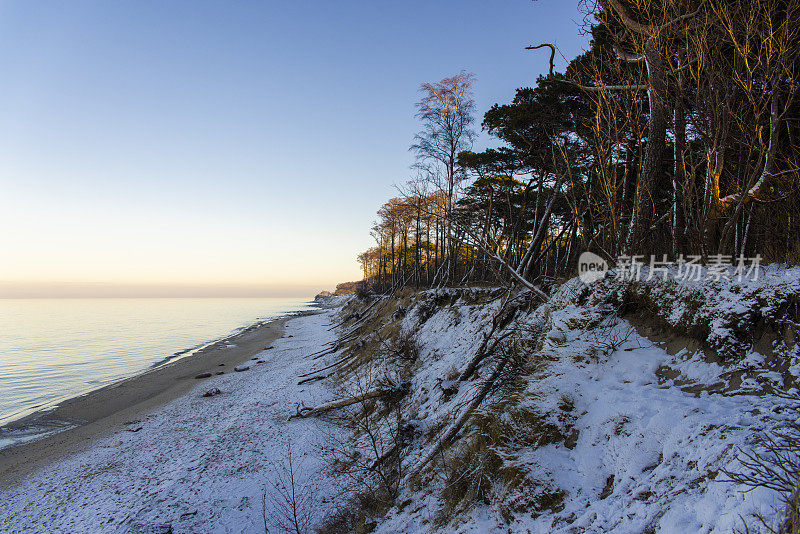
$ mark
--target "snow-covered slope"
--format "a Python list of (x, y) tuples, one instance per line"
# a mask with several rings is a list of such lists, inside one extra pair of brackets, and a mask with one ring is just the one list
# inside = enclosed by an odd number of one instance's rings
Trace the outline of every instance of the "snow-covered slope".
[[(769, 269), (759, 283), (697, 282), (681, 288), (656, 280), (638, 285), (608, 280), (589, 289), (576, 279), (563, 284), (545, 305), (537, 307), (525, 293), (516, 297), (514, 321), (492, 334), (511, 333), (494, 355), (486, 356), (475, 378), (460, 383), (455, 379), (479, 349), (502, 303), (500, 298), (477, 298), (478, 289), (428, 291), (399, 303), (393, 320), (401, 325), (395, 337), (410, 337), (418, 347), (418, 359), (410, 373), (411, 391), (404, 400), (404, 415), (416, 437), (402, 453), (406, 473), (412, 470), (481, 389), (506, 350), (514, 352), (500, 381), (454, 438), (397, 497), (397, 504), (377, 524), (377, 532), (422, 532), (442, 530), (460, 532), (728, 532), (755, 523), (754, 514), (773, 517), (783, 497), (775, 491), (732, 483), (723, 471), (742, 472), (742, 451), (753, 452), (754, 437), (798, 416), (796, 405), (768, 393), (768, 386), (793, 387), (800, 354), (790, 332), (780, 331), (761, 344), (770, 328), (792, 327), (785, 304), (797, 302), (799, 270)], [(646, 294), (651, 307), (632, 310), (632, 294)], [(624, 318), (617, 313), (626, 301), (629, 314)], [(385, 367), (397, 366), (391, 357), (383, 357)], [(759, 339), (747, 339), (747, 332), (760, 331)], [(706, 339), (690, 338), (699, 331)]]

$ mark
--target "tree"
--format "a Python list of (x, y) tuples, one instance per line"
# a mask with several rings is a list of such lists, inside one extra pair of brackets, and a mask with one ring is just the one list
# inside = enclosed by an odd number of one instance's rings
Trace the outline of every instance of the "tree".
[[(436, 83), (425, 83), (421, 85), (422, 98), (416, 105), (418, 118), (422, 121), (423, 128), (415, 137), (410, 150), (415, 153), (417, 160), (416, 166), (436, 182), (447, 194), (446, 221), (452, 212), (455, 189), (462, 176), (457, 163), (457, 157), (460, 152), (470, 149), (475, 137), (473, 128), (475, 105), (472, 89), (475, 78), (473, 74), (462, 71), (454, 76), (443, 79)], [(450, 238), (452, 228), (447, 224), (445, 230), (446, 239), (442, 240), (443, 256), (449, 257), (450, 265), (447, 275), (453, 276), (453, 257), (455, 253), (455, 242)]]
[(383, 288), (411, 277), (417, 285), (482, 282), (530, 286), (571, 273), (579, 253), (588, 249), (613, 261), (621, 254), (651, 255), (760, 256), (766, 261), (797, 262), (800, 258), (800, 143), (800, 0), (583, 0), (594, 20), (589, 50), (570, 61), (563, 74), (554, 71), (555, 45), (548, 43), (527, 48), (550, 48), (550, 73), (537, 79), (535, 86), (518, 89), (512, 103), (494, 105), (484, 115), (482, 126), (504, 146), (477, 152), (465, 149), (472, 143), (470, 75), (464, 74), (425, 86), (417, 111), (425, 126), (412, 147), (426, 182), (438, 184), (432, 191), (410, 185), (404, 197), (382, 213), (378, 254), (369, 258), (373, 281)]

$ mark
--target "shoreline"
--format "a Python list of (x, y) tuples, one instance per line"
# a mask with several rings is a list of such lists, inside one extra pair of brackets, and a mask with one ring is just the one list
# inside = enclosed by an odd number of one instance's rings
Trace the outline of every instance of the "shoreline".
[[(94, 438), (69, 448), (62, 446), (51, 449), (54, 457), (32, 472), (30, 463), (19, 462), (26, 472), (6, 471), (6, 482), (15, 481), (0, 488), (0, 523), (9, 533), (48, 532), (264, 532), (264, 488), (273, 481), (291, 453), (303, 483), (315, 495), (314, 520), (318, 523), (340, 504), (343, 479), (326, 469), (328, 462), (320, 449), (332, 439), (341, 442), (347, 438), (342, 426), (316, 418), (291, 418), (299, 405), (323, 405), (340, 397), (335, 385), (325, 380), (298, 384), (299, 376), (318, 366), (333, 363), (335, 355), (315, 360), (312, 355), (336, 342), (337, 309), (323, 309), (318, 312), (288, 318), (275, 325), (279, 338), (268, 345), (256, 345), (255, 356), (265, 363), (251, 366), (248, 372), (230, 372), (201, 381), (191, 380), (193, 389), (167, 403), (130, 417), (118, 416), (119, 423), (94, 434)], [(202, 395), (213, 388), (220, 392), (210, 397)], [(268, 514), (272, 517), (273, 504), (268, 500)]]
[[(110, 387), (135, 377), (163, 367), (185, 358), (191, 357), (203, 350), (224, 342), (228, 342), (241, 334), (280, 319), (287, 319), (312, 313), (317, 313), (320, 308), (311, 308), (312, 305), (319, 305), (312, 300), (307, 303), (308, 309), (294, 310), (269, 319), (257, 319), (252, 322), (234, 328), (222, 336), (205, 340), (191, 347), (182, 349), (153, 362), (130, 375), (113, 378), (104, 383), (89, 385), (81, 389), (77, 389), (56, 398), (48, 400), (39, 405), (23, 408), (15, 412), (0, 417), (0, 431), (5, 428), (16, 429), (22, 424), (30, 420), (34, 420), (39, 416), (50, 412), (64, 402), (93, 393), (102, 389)], [(0, 452), (6, 449), (0, 440)]]
[[(245, 363), (266, 349), (283, 334), (285, 323), (292, 318), (317, 314), (318, 310), (307, 310), (250, 325), (226, 337), (210, 342), (177, 357), (168, 359), (136, 375), (61, 401), (53, 407), (49, 406), (7, 423), (3, 427), (12, 430), (23, 430), (34, 426), (56, 429), (55, 433), (0, 449), (0, 488), (10, 486), (28, 474), (69, 454), (88, 447), (93, 440), (120, 429), (125, 423), (186, 394), (205, 379), (194, 378), (203, 373), (232, 373), (235, 366)], [(74, 425), (64, 430), (57, 429)]]

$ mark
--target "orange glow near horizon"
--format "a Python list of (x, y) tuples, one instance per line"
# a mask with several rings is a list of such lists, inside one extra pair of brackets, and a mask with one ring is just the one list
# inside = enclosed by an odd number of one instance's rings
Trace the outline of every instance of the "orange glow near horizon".
[(22, 202), (0, 211), (0, 226), (9, 230), (0, 233), (0, 298), (139, 296), (311, 296), (324, 289), (330, 290), (339, 282), (361, 279), (356, 257), (360, 243), (343, 243), (334, 226), (313, 218), (292, 222), (277, 210), (265, 210), (263, 215), (251, 219), (228, 209), (218, 213), (182, 207), (159, 209), (107, 204), (92, 205), (92, 199), (82, 199), (78, 203), (43, 206), (41, 196), (38, 204)]
[(49, 298), (215, 298), (220, 297), (239, 298), (287, 297), (310, 298), (322, 290), (331, 290), (335, 284), (327, 286), (290, 284), (144, 284), (106, 283), (54, 282), (0, 282), (0, 298), (6, 299)]

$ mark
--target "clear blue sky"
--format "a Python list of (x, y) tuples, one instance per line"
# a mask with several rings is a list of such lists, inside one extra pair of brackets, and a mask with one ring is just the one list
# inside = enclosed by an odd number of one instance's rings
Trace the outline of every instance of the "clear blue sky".
[(509, 102), (517, 87), (531, 85), (547, 67), (547, 51), (525, 52), (523, 46), (542, 41), (555, 41), (568, 59), (585, 47), (586, 37), (580, 35), (577, 2), (561, 0), (389, 1), (26, 1), (0, 2), (0, 286), (0, 296), (54, 292), (60, 287), (80, 288), (89, 285), (168, 288), (173, 286), (246, 287), (259, 294), (308, 294), (360, 276), (356, 255), (373, 244), (368, 232), (376, 211), (410, 175), (408, 146), (419, 127), (413, 115), (420, 82), (435, 81), (464, 69), (477, 75), (478, 122), (490, 104)]

